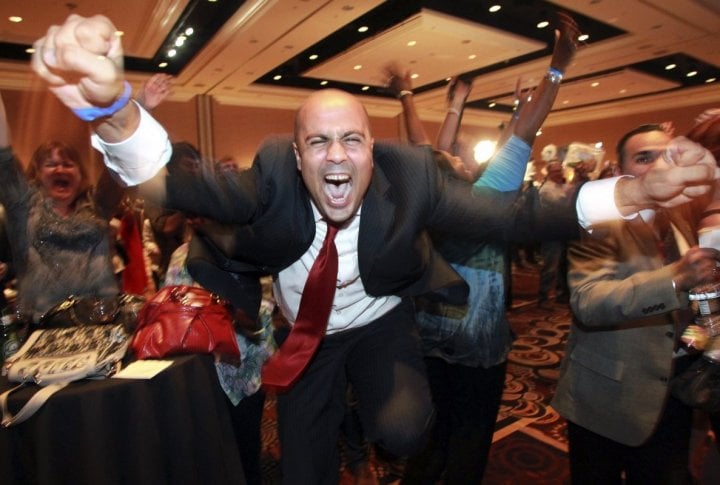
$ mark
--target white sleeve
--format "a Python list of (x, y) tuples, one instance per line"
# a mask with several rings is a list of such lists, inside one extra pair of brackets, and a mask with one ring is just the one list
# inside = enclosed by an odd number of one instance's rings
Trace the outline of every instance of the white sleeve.
[(620, 178), (628, 176), (620, 176), (604, 179), (600, 179), (583, 184), (580, 189), (577, 197), (576, 206), (578, 217), (578, 221), (583, 228), (591, 232), (594, 225), (616, 220), (624, 219), (628, 220), (637, 217), (637, 212), (628, 216), (623, 216), (619, 211), (615, 203), (615, 187), (617, 182)]
[(140, 114), (140, 121), (137, 129), (129, 138), (117, 143), (108, 143), (104, 141), (96, 134), (91, 135), (91, 142), (93, 147), (103, 154), (104, 162), (110, 171), (116, 174), (122, 182), (129, 186), (137, 185), (151, 179), (168, 161), (172, 152), (172, 148), (166, 131), (154, 118), (137, 103)]

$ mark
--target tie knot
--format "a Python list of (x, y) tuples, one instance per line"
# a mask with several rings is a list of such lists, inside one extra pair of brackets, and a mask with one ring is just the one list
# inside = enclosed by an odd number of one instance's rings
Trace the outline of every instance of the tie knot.
[(334, 239), (339, 229), (337, 225), (327, 222), (327, 232), (325, 238), (326, 241), (334, 241)]

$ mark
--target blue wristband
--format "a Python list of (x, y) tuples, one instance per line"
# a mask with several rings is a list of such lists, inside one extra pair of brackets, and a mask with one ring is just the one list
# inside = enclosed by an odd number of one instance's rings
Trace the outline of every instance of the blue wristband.
[(130, 99), (130, 96), (132, 92), (132, 86), (126, 81), (124, 81), (124, 90), (121, 96), (111, 105), (103, 108), (94, 106), (83, 108), (71, 109), (82, 121), (93, 121), (99, 118), (110, 116), (119, 111), (126, 106)]

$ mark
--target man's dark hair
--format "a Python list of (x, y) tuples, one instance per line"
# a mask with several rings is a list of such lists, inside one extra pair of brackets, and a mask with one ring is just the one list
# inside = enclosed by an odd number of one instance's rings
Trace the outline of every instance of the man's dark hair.
[(624, 149), (627, 142), (630, 138), (638, 134), (656, 131), (665, 131), (660, 124), (643, 124), (628, 132), (621, 138), (617, 144), (616, 149), (617, 158), (620, 166), (624, 166)]
[(170, 173), (174, 173), (175, 171), (188, 169), (182, 166), (182, 162), (183, 160), (195, 162), (198, 167), (202, 164), (202, 157), (198, 149), (193, 144), (183, 141), (172, 143), (172, 153), (170, 159), (167, 164), (167, 168)]

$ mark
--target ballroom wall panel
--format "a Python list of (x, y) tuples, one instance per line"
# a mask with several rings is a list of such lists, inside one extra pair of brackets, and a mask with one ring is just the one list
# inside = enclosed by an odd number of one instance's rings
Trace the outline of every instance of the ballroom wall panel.
[[(92, 161), (98, 157), (88, 144), (88, 126), (76, 118), (47, 91), (19, 91), (7, 90), (2, 93), (7, 109), (15, 151), (25, 163), (37, 145), (44, 140), (58, 138), (73, 144)], [(265, 136), (272, 133), (291, 133), (293, 128), (294, 110), (254, 108), (224, 105), (212, 101), (210, 113), (212, 123), (210, 134), (214, 158), (232, 156), (244, 167), (251, 163), (255, 150)], [(574, 141), (589, 143), (601, 142), (606, 146), (606, 159), (614, 159), (614, 146), (623, 133), (642, 123), (673, 120), (678, 134), (686, 133), (692, 125), (694, 117), (711, 106), (699, 105), (691, 108), (663, 110), (608, 119), (546, 127), (536, 141), (533, 152), (537, 159), (541, 148), (550, 142), (562, 146)], [(173, 141), (185, 140), (199, 146), (198, 112), (196, 99), (183, 102), (167, 101), (155, 109), (154, 114), (167, 129)], [(400, 117), (385, 118), (371, 117), (371, 128), (376, 139), (401, 139), (405, 136)], [(470, 139), (497, 138), (499, 129), (467, 126), (461, 130)], [(435, 140), (440, 124), (435, 122), (425, 122), (425, 127), (431, 140)]]

